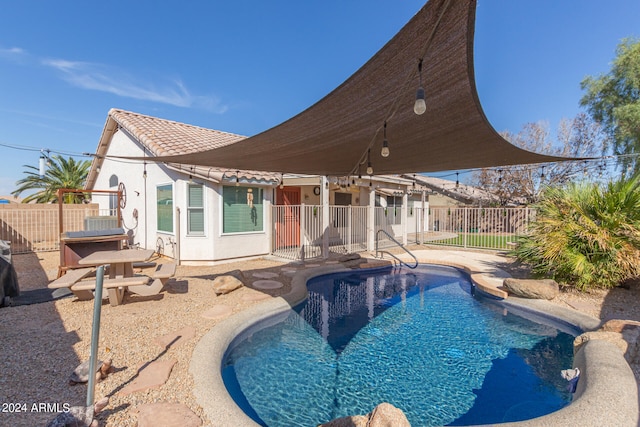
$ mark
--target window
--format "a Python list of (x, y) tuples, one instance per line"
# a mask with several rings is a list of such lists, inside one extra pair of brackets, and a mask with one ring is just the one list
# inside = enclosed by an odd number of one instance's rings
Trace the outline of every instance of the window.
[(222, 229), (223, 233), (236, 233), (243, 232), (264, 231), (263, 220), (263, 189), (255, 187), (223, 186), (223, 225)]
[[(109, 194), (109, 215), (113, 216), (117, 215), (118, 202), (118, 198), (117, 194)], [(113, 191), (117, 191), (119, 182), (118, 178), (115, 174), (110, 176), (109, 181), (109, 188)]]
[(199, 184), (188, 184), (187, 217), (187, 234), (192, 235), (204, 235), (204, 215), (203, 192), (203, 185)]
[(166, 185), (161, 185), (157, 186), (157, 231), (161, 231), (171, 233), (173, 233), (173, 191), (171, 183)]

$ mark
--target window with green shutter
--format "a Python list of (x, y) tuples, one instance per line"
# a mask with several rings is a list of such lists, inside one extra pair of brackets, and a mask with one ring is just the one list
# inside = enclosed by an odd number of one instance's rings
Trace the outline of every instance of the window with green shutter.
[(161, 185), (157, 186), (157, 231), (173, 233), (173, 188), (171, 184)]
[(204, 235), (204, 212), (203, 189), (203, 185), (199, 184), (188, 184), (187, 218), (187, 233), (190, 235)]
[(264, 231), (263, 216), (263, 189), (255, 187), (229, 186), (223, 186), (223, 233), (236, 233), (245, 232)]

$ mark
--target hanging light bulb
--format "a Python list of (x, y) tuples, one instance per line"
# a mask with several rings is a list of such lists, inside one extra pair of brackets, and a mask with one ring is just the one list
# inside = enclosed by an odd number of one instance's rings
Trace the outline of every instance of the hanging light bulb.
[(381, 156), (385, 158), (389, 156), (390, 153), (386, 133), (387, 124), (385, 120), (384, 125), (384, 134), (383, 143), (381, 151)]
[(367, 159), (368, 163), (367, 167), (366, 172), (368, 175), (372, 175), (374, 171), (372, 165), (370, 158), (370, 149), (368, 150)]
[(543, 165), (541, 169), (541, 173), (540, 178), (543, 179), (545, 178), (544, 170), (545, 166)]
[(236, 174), (236, 181), (235, 186), (238, 187), (239, 185), (239, 172), (237, 169)]
[(456, 180), (455, 187), (458, 188), (459, 188), (459, 181), (458, 177), (459, 173), (457, 171), (456, 174)]
[(284, 181), (283, 174), (281, 174), (281, 179), (279, 187), (282, 190), (284, 187)]
[(419, 78), (419, 87), (416, 93), (416, 98), (414, 106), (414, 112), (418, 115), (422, 115), (426, 111), (425, 92), (424, 88), (422, 86), (421, 74), (422, 70), (422, 59), (420, 59), (418, 64)]
[(499, 183), (502, 182), (502, 170), (500, 169), (498, 170), (499, 176), (498, 181)]

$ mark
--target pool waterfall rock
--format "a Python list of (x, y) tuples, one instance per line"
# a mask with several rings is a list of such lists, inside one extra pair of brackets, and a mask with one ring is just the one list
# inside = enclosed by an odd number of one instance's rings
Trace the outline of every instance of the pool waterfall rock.
[(527, 279), (505, 278), (503, 284), (503, 286), (512, 294), (523, 298), (538, 299), (545, 299), (550, 300), (556, 297), (559, 293), (559, 286), (557, 282), (551, 279), (543, 279), (539, 280), (533, 279)]
[(412, 427), (402, 410), (387, 402), (383, 402), (377, 406), (367, 415), (359, 415), (342, 417), (320, 425), (317, 427)]
[(625, 360), (629, 363), (638, 363), (640, 360), (640, 322), (628, 320), (613, 319), (608, 321), (599, 329), (595, 331), (588, 331), (578, 336), (574, 341), (574, 354), (587, 342), (593, 340), (602, 340), (611, 343), (620, 349), (624, 355)]

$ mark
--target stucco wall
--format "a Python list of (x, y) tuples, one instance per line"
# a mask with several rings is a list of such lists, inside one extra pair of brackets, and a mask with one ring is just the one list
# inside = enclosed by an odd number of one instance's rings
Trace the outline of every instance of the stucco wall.
[[(110, 186), (110, 179), (114, 174), (119, 182), (123, 182), (126, 189), (126, 205), (122, 212), (125, 230), (131, 234), (132, 244), (155, 250), (160, 243), (166, 256), (175, 257), (180, 256), (182, 262), (210, 262), (233, 258), (269, 254), (270, 212), (272, 192), (270, 186), (260, 186), (265, 189), (264, 218), (264, 232), (223, 235), (220, 214), (222, 210), (222, 185), (198, 180), (194, 181), (204, 185), (205, 229), (204, 235), (194, 236), (187, 235), (187, 187), (189, 183), (188, 175), (174, 171), (161, 164), (149, 162), (128, 161), (106, 158), (98, 175), (94, 189), (106, 190), (118, 188)], [(157, 232), (157, 185), (173, 184), (174, 227), (172, 233)], [(142, 147), (122, 129), (114, 134), (106, 156), (144, 156)], [(108, 200), (99, 201), (101, 208), (108, 208)], [(146, 180), (142, 173), (146, 169)], [(137, 211), (137, 219), (133, 211)]]

